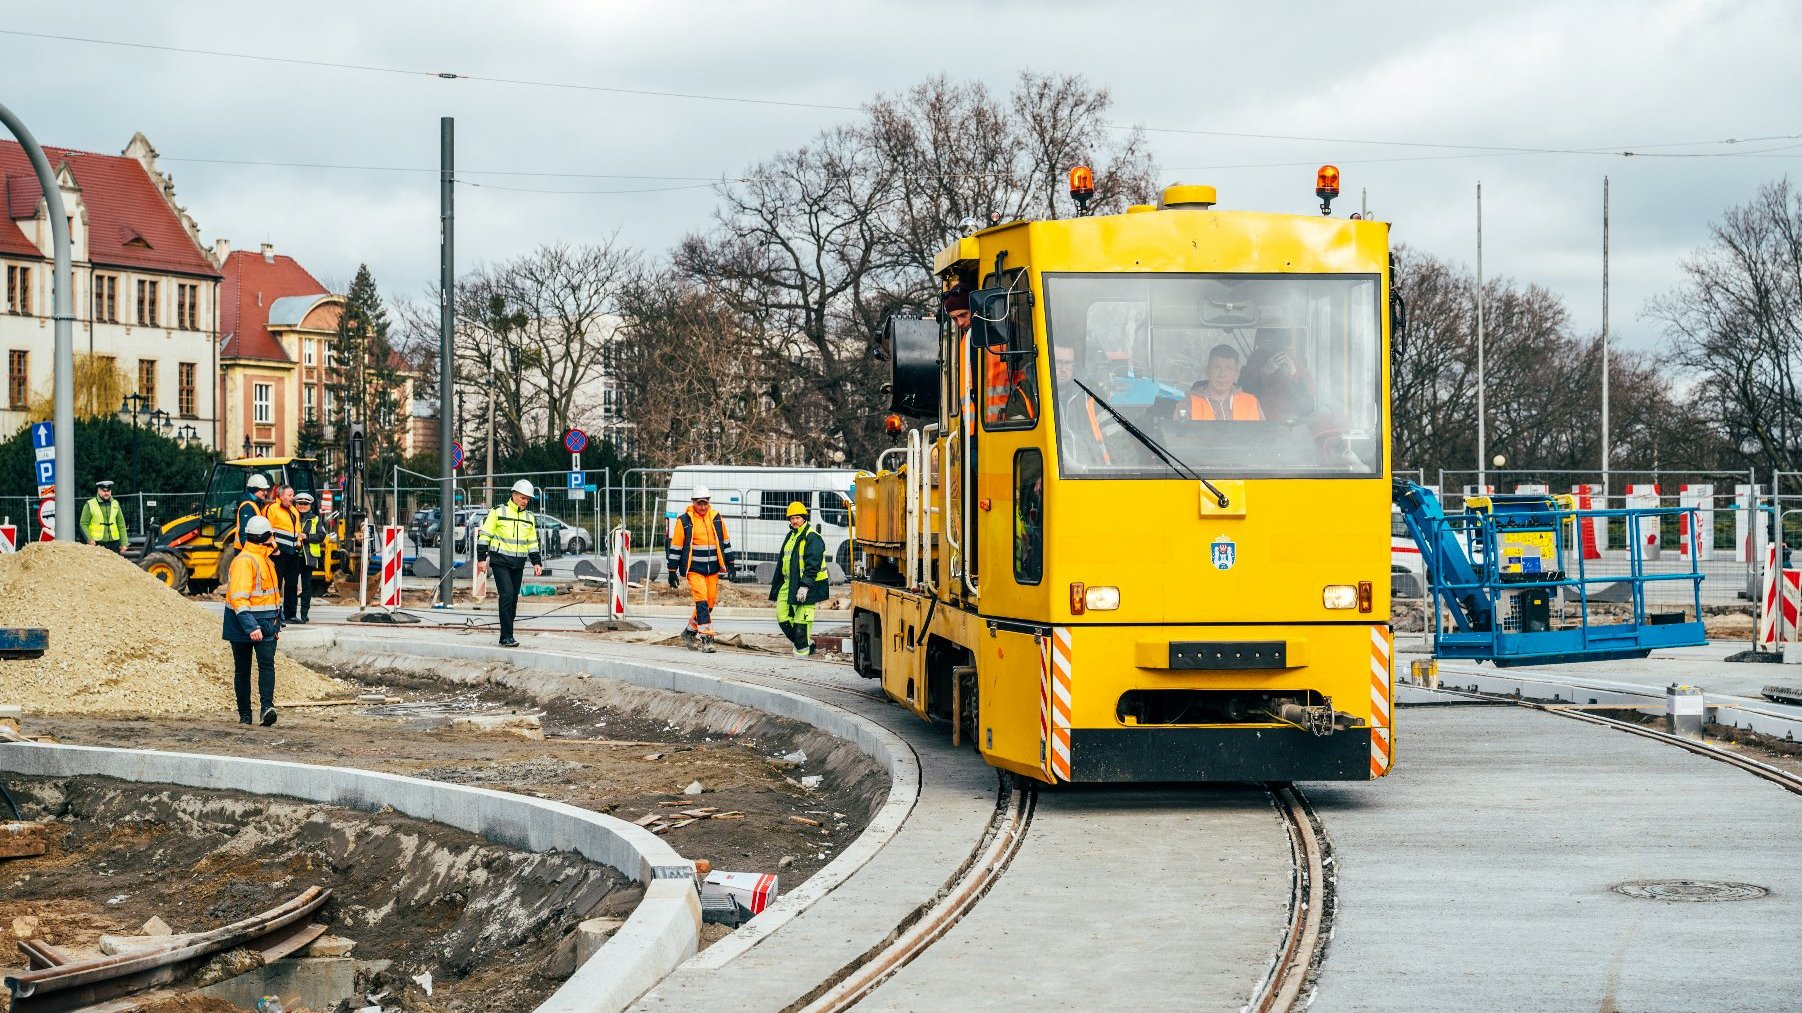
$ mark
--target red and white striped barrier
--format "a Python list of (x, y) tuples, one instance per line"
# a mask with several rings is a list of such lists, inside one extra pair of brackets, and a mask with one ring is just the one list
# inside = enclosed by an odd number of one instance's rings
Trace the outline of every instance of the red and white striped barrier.
[(380, 606), (391, 611), (401, 606), (402, 541), (405, 528), (389, 525), (382, 528), (381, 562), (382, 581)]
[(614, 530), (611, 540), (610, 617), (614, 619), (623, 618), (626, 614), (628, 562), (631, 540), (630, 532), (623, 527)]
[(16, 525), (9, 523), (0, 525), (0, 554), (17, 552), (18, 529)]
[(1692, 529), (1691, 514), (1679, 514), (1680, 556), (1686, 562), (1692, 558), (1702, 562), (1711, 559), (1714, 539), (1714, 512), (1713, 508), (1714, 486), (1710, 484), (1682, 484), (1679, 491), (1679, 507), (1696, 508), (1695, 523)]
[[(1590, 517), (1579, 521), (1581, 529), (1578, 538), (1583, 559), (1587, 561), (1599, 560), (1606, 545), (1606, 518)], [(1605, 499), (1602, 495), (1602, 486), (1594, 484), (1574, 484), (1571, 489), (1576, 509), (1582, 511), (1605, 509)]]
[(1802, 634), (1797, 630), (1802, 617), (1802, 569), (1779, 569), (1779, 546), (1773, 543), (1766, 549), (1758, 624), (1758, 641), (1762, 645), (1802, 642)]

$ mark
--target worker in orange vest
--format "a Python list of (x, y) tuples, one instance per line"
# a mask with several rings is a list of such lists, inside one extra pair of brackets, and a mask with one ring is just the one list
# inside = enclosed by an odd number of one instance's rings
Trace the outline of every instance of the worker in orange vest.
[(280, 583), (271, 557), (273, 532), (267, 519), (259, 515), (250, 517), (238, 532), (244, 546), (233, 558), (229, 568), (222, 638), (231, 645), (234, 669), (234, 688), (240, 724), (252, 724), (250, 679), (253, 660), (257, 671), (257, 686), (261, 704), (260, 723), (265, 726), (275, 725), (278, 715), (274, 707), (276, 643), (282, 624)]
[(705, 653), (714, 653), (714, 632), (711, 622), (712, 611), (718, 604), (720, 574), (731, 573), (735, 560), (722, 516), (710, 507), (710, 491), (704, 486), (696, 486), (692, 492), (691, 505), (671, 523), (666, 559), (669, 586), (676, 589), (678, 576), (685, 577), (693, 604), (691, 619), (681, 634), (685, 645)]
[(284, 620), (293, 621), (298, 617), (299, 582), (304, 576), (300, 552), (302, 518), (296, 503), (294, 486), (284, 483), (275, 488), (273, 496), (261, 509), (260, 513), (269, 523), (272, 530), (273, 562), (281, 582)]
[(1239, 351), (1227, 344), (1218, 344), (1209, 352), (1205, 381), (1198, 380), (1190, 389), (1187, 401), (1187, 412), (1189, 420), (1260, 421), (1264, 418), (1258, 399), (1253, 395), (1237, 388), (1241, 367)]

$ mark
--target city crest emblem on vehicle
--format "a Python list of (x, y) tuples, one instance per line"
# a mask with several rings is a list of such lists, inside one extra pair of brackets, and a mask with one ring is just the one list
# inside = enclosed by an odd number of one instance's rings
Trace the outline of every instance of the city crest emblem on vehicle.
[(1236, 545), (1227, 535), (1223, 534), (1210, 543), (1210, 556), (1212, 565), (1218, 570), (1224, 571), (1232, 568), (1236, 561)]

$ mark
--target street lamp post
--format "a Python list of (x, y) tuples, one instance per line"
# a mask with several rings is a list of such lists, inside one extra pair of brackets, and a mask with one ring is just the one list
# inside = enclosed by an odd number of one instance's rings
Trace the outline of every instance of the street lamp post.
[(139, 455), (139, 417), (143, 416), (146, 424), (165, 436), (172, 425), (171, 416), (162, 409), (145, 410), (151, 402), (149, 397), (135, 391), (124, 396), (118, 413), (121, 420), (128, 423), (132, 429), (131, 452), (131, 491), (139, 500), (140, 528), (143, 528), (143, 497), (140, 480)]

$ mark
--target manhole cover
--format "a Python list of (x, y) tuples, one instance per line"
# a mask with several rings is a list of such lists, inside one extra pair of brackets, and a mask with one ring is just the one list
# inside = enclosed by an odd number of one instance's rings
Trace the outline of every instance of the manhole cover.
[(1768, 889), (1754, 884), (1718, 881), (1676, 880), (1625, 881), (1612, 887), (1613, 891), (1631, 898), (1677, 902), (1722, 902), (1758, 899), (1768, 895)]

